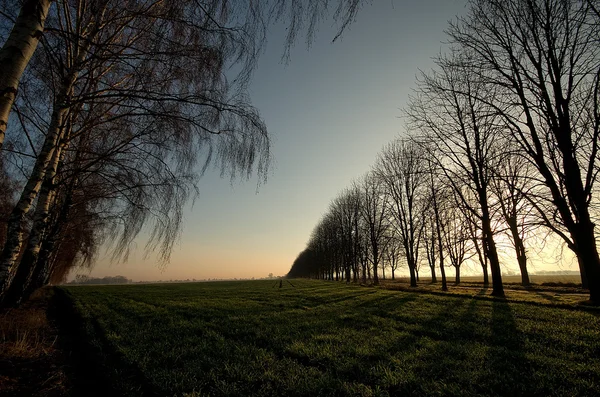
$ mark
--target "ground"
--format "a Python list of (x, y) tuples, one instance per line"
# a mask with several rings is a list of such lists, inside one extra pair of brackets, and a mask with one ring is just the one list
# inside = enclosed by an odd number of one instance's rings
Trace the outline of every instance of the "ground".
[[(481, 285), (450, 286), (452, 295), (437, 295), (440, 286), (423, 286), (415, 292), (399, 282), (387, 282), (380, 288), (322, 281), (292, 280), (291, 284), (268, 281), (58, 288), (50, 302), (50, 319), (41, 339), (50, 342), (58, 337), (51, 350), (34, 348), (40, 362), (54, 361), (62, 376), (34, 366), (33, 361), (16, 364), (13, 372), (4, 371), (12, 362), (10, 356), (0, 362), (0, 394), (29, 391), (22, 395), (151, 395), (210, 396), (343, 395), (598, 395), (600, 388), (600, 310), (581, 304), (587, 297), (571, 287), (535, 286), (526, 291), (516, 286), (508, 291), (508, 300), (492, 299)], [(2, 313), (0, 326), (3, 331), (3, 354), (12, 341), (4, 329), (10, 313)], [(27, 368), (33, 368), (38, 377), (27, 375)], [(44, 297), (51, 298), (51, 289)]]
[(59, 331), (55, 323), (49, 319), (50, 303), (54, 290), (47, 288), (36, 292), (30, 301), (20, 308), (0, 311), (0, 396), (67, 396), (71, 386), (66, 371), (66, 361), (63, 350), (59, 347), (58, 340)]

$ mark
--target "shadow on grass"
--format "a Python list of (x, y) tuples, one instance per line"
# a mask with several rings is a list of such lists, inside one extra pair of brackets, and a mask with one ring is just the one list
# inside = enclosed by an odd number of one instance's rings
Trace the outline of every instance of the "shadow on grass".
[(541, 291), (537, 288), (530, 285), (526, 286), (524, 286), (523, 289), (524, 290), (541, 298), (551, 303), (560, 303), (560, 299), (553, 295), (549, 295), (548, 293), (544, 293), (544, 291)]
[(532, 366), (526, 356), (523, 335), (517, 328), (513, 311), (507, 302), (500, 300), (493, 300), (491, 310), (490, 341), (485, 362), (484, 381), (488, 386), (479, 392), (494, 395), (528, 396), (539, 395), (548, 395), (549, 391), (541, 390), (534, 380)]
[[(477, 315), (477, 310), (482, 301), (461, 299), (446, 301), (439, 301), (435, 303), (438, 307), (433, 314), (430, 310), (424, 309), (429, 315), (414, 319), (409, 323), (398, 323), (402, 331), (401, 335), (389, 349), (394, 358), (386, 364), (389, 368), (401, 373), (393, 382), (382, 385), (389, 395), (421, 396), (426, 395), (472, 395), (470, 384), (473, 378), (461, 374), (463, 362), (468, 360), (467, 353), (464, 346), (473, 340), (481, 337), (476, 334), (481, 331), (473, 320)], [(401, 365), (393, 364), (400, 359)], [(399, 322), (403, 321), (398, 317)]]
[(58, 343), (63, 350), (68, 353), (68, 368), (67, 375), (73, 385), (71, 396), (157, 396), (161, 394), (153, 389), (137, 367), (127, 364), (121, 355), (107, 344), (104, 334), (96, 322), (84, 319), (75, 307), (73, 300), (68, 291), (55, 287), (55, 293), (49, 307), (49, 316), (54, 319), (59, 329)]

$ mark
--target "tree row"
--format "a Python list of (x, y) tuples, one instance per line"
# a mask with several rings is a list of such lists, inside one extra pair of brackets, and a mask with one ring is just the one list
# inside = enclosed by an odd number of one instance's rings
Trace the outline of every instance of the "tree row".
[(591, 301), (600, 302), (600, 261), (598, 253), (596, 225), (599, 204), (596, 185), (599, 169), (600, 97), (600, 15), (597, 1), (542, 0), (522, 1), (472, 0), (468, 13), (449, 24), (447, 51), (436, 57), (434, 70), (421, 73), (405, 112), (407, 134), (384, 147), (368, 174), (338, 195), (314, 229), (307, 246), (294, 263), (289, 275), (355, 281), (371, 278), (377, 284), (382, 262), (392, 270), (392, 277), (399, 263), (408, 267), (412, 286), (416, 284), (420, 263), (428, 263), (433, 281), (437, 279), (436, 268), (442, 276), (442, 288), (446, 288), (445, 267), (452, 266), (459, 281), (461, 265), (470, 260), (481, 265), (485, 283), (491, 278), (493, 296), (503, 296), (502, 267), (499, 241), (509, 241), (524, 284), (529, 284), (528, 267), (530, 253), (542, 250), (546, 238), (560, 240), (577, 258), (583, 286), (589, 288)]

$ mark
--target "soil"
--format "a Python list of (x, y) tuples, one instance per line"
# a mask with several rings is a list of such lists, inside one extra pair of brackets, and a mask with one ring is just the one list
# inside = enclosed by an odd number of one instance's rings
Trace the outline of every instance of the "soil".
[(43, 288), (35, 293), (30, 300), (18, 308), (4, 309), (0, 310), (0, 396), (42, 396), (46, 397), (63, 396), (70, 396), (72, 387), (68, 374), (69, 370), (67, 353), (59, 347), (59, 331), (56, 323), (49, 315), (54, 290), (50, 288)]

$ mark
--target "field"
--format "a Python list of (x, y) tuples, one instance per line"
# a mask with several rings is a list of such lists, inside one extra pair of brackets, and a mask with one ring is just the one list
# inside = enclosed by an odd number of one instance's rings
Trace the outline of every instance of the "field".
[(88, 394), (109, 395), (250, 396), (337, 395), (362, 396), (411, 395), (600, 395), (600, 312), (595, 310), (566, 309), (544, 305), (395, 291), (329, 282), (297, 280), (280, 288), (271, 281), (233, 282), (61, 288), (58, 292), (63, 306), (73, 302), (72, 312), (62, 310), (63, 322), (67, 321), (80, 355), (80, 384), (89, 387)]
[[(551, 283), (554, 284), (581, 284), (581, 277), (578, 275), (540, 275), (534, 274), (530, 276), (530, 282), (537, 284)], [(508, 285), (521, 283), (521, 275), (502, 275), (503, 283)], [(483, 279), (483, 276), (467, 276), (461, 275), (461, 282), (478, 283), (482, 283)], [(446, 275), (449, 283), (454, 282), (455, 275), (453, 270), (451, 269), (446, 271)], [(423, 282), (427, 282), (431, 280), (431, 278), (427, 276), (427, 271), (423, 271), (426, 275), (420, 279)], [(408, 280), (408, 276), (400, 279)], [(438, 273), (438, 279), (440, 276)]]

